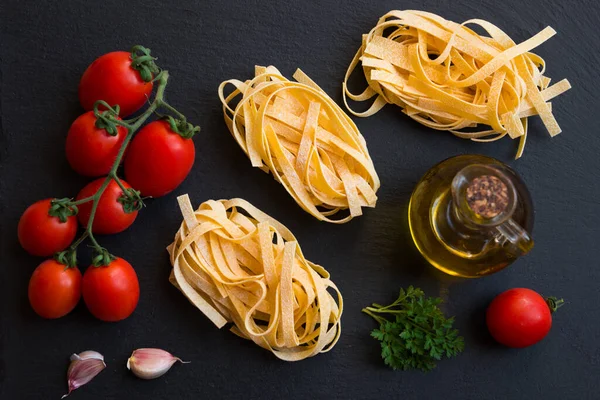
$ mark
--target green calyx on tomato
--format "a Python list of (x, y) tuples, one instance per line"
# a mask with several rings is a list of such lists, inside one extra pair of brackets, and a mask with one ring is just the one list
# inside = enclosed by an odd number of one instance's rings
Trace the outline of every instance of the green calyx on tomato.
[[(94, 114), (97, 119), (95, 125), (99, 129), (103, 129), (111, 136), (116, 136), (118, 132), (119, 123), (115, 122), (118, 118), (120, 110), (120, 106), (116, 104), (113, 108), (105, 102), (101, 100), (94, 103)], [(100, 112), (98, 108), (101, 104), (107, 110)]]
[(94, 250), (94, 256), (92, 259), (92, 266), (95, 267), (108, 266), (112, 261), (116, 260), (117, 257), (109, 253), (107, 249), (101, 247)]
[(191, 139), (194, 135), (200, 131), (200, 126), (195, 126), (185, 120), (185, 118), (181, 119), (176, 119), (171, 116), (166, 116), (165, 119), (169, 124), (172, 131), (178, 134), (185, 139)]
[(546, 298), (546, 302), (548, 305), (550, 309), (551, 313), (552, 313), (556, 312), (558, 308), (562, 307), (565, 304), (564, 299), (559, 299), (556, 297), (551, 296)]
[(139, 191), (132, 188), (124, 188), (122, 195), (118, 198), (118, 202), (122, 204), (124, 212), (128, 214), (136, 212), (142, 209), (145, 205), (144, 200), (141, 196)]
[[(153, 80), (153, 76), (157, 75), (160, 71), (160, 69), (154, 62), (157, 58), (151, 56), (150, 54), (151, 50), (140, 45), (137, 45), (132, 47), (131, 54), (131, 58), (132, 62), (130, 66), (140, 72), (140, 75), (145, 82), (149, 82)], [(143, 53), (140, 55), (137, 53), (139, 52)]]
[(59, 252), (54, 255), (54, 260), (59, 263), (63, 265), (67, 268), (73, 268), (77, 266), (77, 252), (73, 249), (69, 249), (64, 251)]
[(63, 198), (59, 199), (55, 199), (51, 200), (50, 207), (47, 215), (59, 218), (61, 223), (66, 223), (69, 217), (77, 215), (78, 211), (77, 205), (72, 204), (72, 200), (68, 198)]

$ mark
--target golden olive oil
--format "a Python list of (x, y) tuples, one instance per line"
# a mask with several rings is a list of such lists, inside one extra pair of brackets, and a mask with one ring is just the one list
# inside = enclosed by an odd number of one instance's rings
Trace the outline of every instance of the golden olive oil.
[[(417, 185), (411, 197), (409, 207), (409, 223), (411, 235), (417, 248), (427, 261), (440, 270), (451, 275), (463, 277), (479, 277), (499, 271), (530, 250), (534, 243), (529, 236), (532, 230), (534, 217), (532, 200), (524, 183), (514, 171), (499, 161), (489, 157), (478, 155), (461, 155), (446, 160), (436, 165), (427, 172)], [(497, 182), (496, 176), (503, 179), (509, 189), (511, 205), (500, 204), (507, 209), (500, 216), (498, 212), (485, 214), (494, 218), (486, 219), (469, 208), (466, 193), (478, 184), (477, 189), (489, 195), (490, 191), (487, 186), (481, 186), (482, 178), (492, 178), (491, 183)], [(503, 197), (485, 197), (477, 203), (490, 201), (489, 206), (499, 207), (494, 203)], [(460, 189), (461, 178), (468, 189)]]

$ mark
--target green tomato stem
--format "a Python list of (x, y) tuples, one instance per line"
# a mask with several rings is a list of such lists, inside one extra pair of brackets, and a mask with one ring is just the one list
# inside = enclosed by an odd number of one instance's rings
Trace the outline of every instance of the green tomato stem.
[(129, 132), (132, 128), (132, 125), (129, 123), (122, 120), (116, 120), (115, 118), (114, 122), (117, 126), (118, 125), (125, 127)]
[(71, 200), (70, 205), (75, 205), (75, 206), (92, 201), (94, 200), (94, 196), (90, 196), (76, 201), (72, 201)]
[(184, 115), (176, 109), (169, 104), (163, 101), (162, 100), (161, 106), (164, 108), (177, 115), (178, 118), (184, 120), (185, 122), (186, 118), (185, 115)]
[(77, 250), (76, 249), (89, 235), (87, 231), (87, 230), (74, 242), (73, 242), (69, 248), (69, 250), (73, 251)]
[(122, 182), (118, 177), (116, 174), (111, 175), (109, 174), (112, 178), (118, 185), (120, 187), (124, 194), (126, 193), (127, 189)]
[(77, 267), (77, 259), (76, 248), (86, 239), (88, 235), (86, 230), (83, 235), (70, 245), (68, 249), (63, 251), (55, 253), (54, 259), (61, 264), (65, 265), (65, 268), (73, 268)]
[(551, 313), (557, 312), (556, 311), (556, 310), (564, 305), (564, 299), (559, 299), (555, 297), (552, 296), (545, 299), (550, 309)]

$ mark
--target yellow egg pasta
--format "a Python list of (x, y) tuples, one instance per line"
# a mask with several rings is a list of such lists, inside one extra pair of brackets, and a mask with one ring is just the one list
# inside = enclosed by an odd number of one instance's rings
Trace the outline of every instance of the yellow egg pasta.
[[(168, 250), (173, 269), (169, 280), (219, 328), (233, 322), (232, 332), (274, 353), (278, 358), (288, 361), (298, 361), (330, 350), (338, 341), (341, 331), (340, 320), (343, 308), (342, 296), (324, 268), (306, 260), (295, 237), (285, 226), (242, 199), (206, 201), (194, 212), (188, 195), (177, 198), (184, 220)], [(335, 292), (335, 298), (329, 291)]]
[[(422, 124), (434, 129), (449, 131), (457, 136), (478, 141), (495, 141), (508, 134), (511, 138), (521, 138), (516, 158), (522, 156), (527, 134), (527, 116), (539, 115), (551, 136), (559, 134), (561, 130), (552, 113), (549, 101), (570, 88), (569, 82), (565, 79), (549, 87), (550, 79), (544, 75), (545, 61), (531, 51), (554, 35), (555, 31), (549, 27), (518, 45), (505, 33), (493, 24), (479, 19), (472, 19), (459, 24), (444, 19), (434, 14), (421, 11), (407, 10), (390, 12), (383, 16), (369, 33), (363, 36), (362, 45), (348, 68), (343, 84), (344, 104), (353, 115), (364, 117), (373, 115), (389, 102), (400, 106), (405, 114)], [(361, 62), (369, 86), (360, 94), (352, 94), (347, 87), (348, 78)], [(357, 101), (365, 101), (377, 96), (370, 108), (363, 112), (353, 112), (348, 103), (348, 98)], [(466, 26), (477, 26), (488, 34), (483, 37)], [(478, 125), (487, 125), (482, 131)]]
[[(256, 66), (254, 79), (243, 82), (235, 79), (224, 81), (218, 88), (227, 126), (238, 143), (250, 159), (252, 165), (272, 174), (303, 209), (320, 220), (335, 223), (343, 223), (362, 214), (362, 207), (374, 207), (377, 199), (376, 193), (380, 183), (364, 139), (353, 122), (325, 92), (300, 70), (293, 75), (297, 82), (289, 81), (274, 66), (264, 67)], [(335, 219), (330, 216), (349, 208), (349, 215)], [(231, 84), (235, 89), (227, 96), (224, 89)], [(237, 98), (237, 105), (231, 105)]]

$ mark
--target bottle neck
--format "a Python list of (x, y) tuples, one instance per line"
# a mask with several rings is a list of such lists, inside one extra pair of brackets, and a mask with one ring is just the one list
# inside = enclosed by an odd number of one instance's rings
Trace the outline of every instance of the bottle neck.
[(476, 229), (487, 230), (503, 224), (511, 218), (516, 208), (517, 200), (516, 189), (510, 179), (499, 169), (491, 165), (474, 164), (464, 168), (457, 173), (452, 182), (451, 186), (452, 198), (457, 214), (465, 224)]

